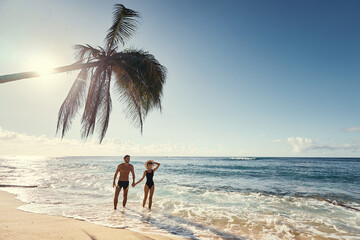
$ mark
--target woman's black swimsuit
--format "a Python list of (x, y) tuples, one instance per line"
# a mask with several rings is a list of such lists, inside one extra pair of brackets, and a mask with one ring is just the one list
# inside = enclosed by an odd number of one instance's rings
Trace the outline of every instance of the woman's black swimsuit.
[(153, 170), (150, 174), (147, 170), (146, 173), (146, 177), (147, 179), (146, 184), (150, 190), (151, 188), (154, 184), (153, 179), (154, 172)]

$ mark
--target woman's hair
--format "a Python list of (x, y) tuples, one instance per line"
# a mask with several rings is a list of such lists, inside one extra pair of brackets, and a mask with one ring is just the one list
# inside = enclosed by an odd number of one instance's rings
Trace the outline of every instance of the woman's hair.
[(155, 164), (153, 162), (153, 160), (149, 160), (145, 162), (145, 167), (146, 169), (151, 161), (152, 164), (151, 165)]
[(128, 157), (130, 157), (130, 155), (126, 155), (125, 154), (124, 159)]

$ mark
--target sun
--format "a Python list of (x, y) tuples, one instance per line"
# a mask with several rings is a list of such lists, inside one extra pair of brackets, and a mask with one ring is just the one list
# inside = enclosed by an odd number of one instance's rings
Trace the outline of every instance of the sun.
[(40, 76), (44, 76), (49, 75), (54, 73), (54, 68), (50, 67), (41, 67), (40, 69), (36, 71)]
[(49, 75), (53, 73), (54, 73), (54, 69), (55, 65), (52, 61), (53, 58), (46, 56), (37, 56), (31, 60), (30, 67), (33, 71), (37, 72), (38, 75), (41, 76)]

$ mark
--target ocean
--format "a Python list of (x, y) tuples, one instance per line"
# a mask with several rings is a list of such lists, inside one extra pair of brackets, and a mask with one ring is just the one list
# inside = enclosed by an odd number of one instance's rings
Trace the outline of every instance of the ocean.
[(216, 157), (131, 157), (130, 163), (135, 167), (136, 181), (142, 177), (145, 161), (152, 159), (162, 164), (154, 175), (155, 188), (152, 211), (142, 208), (143, 190), (146, 179), (135, 187), (130, 187), (126, 209), (122, 209), (122, 191), (119, 197), (118, 210), (113, 210), (114, 189), (112, 185), (113, 178), (117, 165), (123, 162), (122, 157), (60, 157), (2, 156), (0, 160), (0, 190), (12, 193), (25, 204), (18, 208), (25, 211), (70, 217), (114, 228), (126, 228), (132, 231), (174, 235), (191, 239), (360, 239), (360, 158), (330, 158)]

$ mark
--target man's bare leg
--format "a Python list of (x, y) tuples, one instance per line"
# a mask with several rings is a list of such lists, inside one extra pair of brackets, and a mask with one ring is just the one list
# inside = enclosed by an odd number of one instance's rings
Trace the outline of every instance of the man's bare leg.
[(116, 187), (116, 189), (114, 199), (114, 210), (116, 210), (118, 201), (118, 197), (121, 190), (121, 188)]
[(127, 200), (128, 189), (124, 189), (123, 194), (123, 207), (125, 207)]

